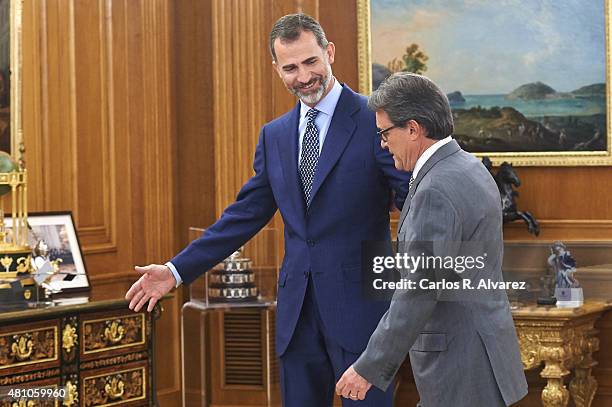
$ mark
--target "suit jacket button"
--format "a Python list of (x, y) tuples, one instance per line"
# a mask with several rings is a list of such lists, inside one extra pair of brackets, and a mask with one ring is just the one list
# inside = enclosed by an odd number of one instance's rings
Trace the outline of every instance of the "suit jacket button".
[(311, 247), (315, 246), (315, 241), (313, 240), (307, 240), (307, 243), (309, 247)]

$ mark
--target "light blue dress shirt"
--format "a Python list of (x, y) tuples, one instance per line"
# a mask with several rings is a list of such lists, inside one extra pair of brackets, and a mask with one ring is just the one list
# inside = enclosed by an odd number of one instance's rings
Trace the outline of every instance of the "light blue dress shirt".
[[(331, 121), (334, 112), (342, 91), (342, 87), (337, 80), (333, 78), (334, 83), (330, 92), (313, 107), (320, 112), (315, 119), (315, 124), (319, 132), (319, 153), (321, 152)], [(299, 140), (298, 163), (301, 158), (303, 138), (305, 133), (307, 122), (306, 113), (312, 108), (300, 101), (300, 117), (298, 126)]]
[[(336, 79), (332, 78), (334, 83), (329, 93), (313, 107), (320, 112), (315, 119), (315, 124), (319, 131), (319, 151), (320, 153), (326, 137), (334, 112), (342, 91), (342, 87)], [(303, 137), (304, 137), (307, 122), (306, 113), (312, 108), (300, 101), (300, 117), (298, 126), (299, 136), (299, 153), (298, 157), (301, 157)], [(176, 268), (171, 262), (164, 263), (170, 270), (174, 276), (176, 281), (176, 288), (182, 284), (182, 279)]]

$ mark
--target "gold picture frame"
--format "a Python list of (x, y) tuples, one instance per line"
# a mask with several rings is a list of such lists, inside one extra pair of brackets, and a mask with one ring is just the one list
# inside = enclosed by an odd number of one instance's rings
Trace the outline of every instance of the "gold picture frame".
[[(515, 166), (606, 166), (612, 164), (612, 102), (610, 84), (610, 56), (612, 47), (610, 41), (610, 25), (612, 20), (611, 7), (612, 0), (604, 0), (605, 16), (605, 57), (606, 65), (605, 72), (606, 88), (605, 97), (606, 105), (605, 109), (606, 115), (605, 121), (606, 129), (605, 146), (606, 150), (588, 151), (555, 151), (521, 152), (483, 152), (475, 153), (476, 156), (488, 156), (492, 161), (494, 165), (498, 165), (507, 160)], [(371, 7), (370, 0), (356, 0), (357, 16), (357, 30), (359, 81), (359, 92), (368, 96), (372, 89)]]
[[(4, 118), (10, 127), (10, 132), (3, 133), (0, 142), (3, 150), (8, 150), (12, 157), (23, 166), (23, 155), (24, 151), (22, 117), (22, 24), (23, 0), (0, 0), (0, 14), (4, 28), (0, 36), (2, 53), (0, 57), (3, 85), (8, 81), (10, 85), (7, 102), (3, 99), (2, 106)], [(6, 133), (10, 133), (7, 138)], [(6, 115), (10, 116), (7, 120)], [(8, 24), (8, 30), (5, 29)], [(10, 137), (10, 140), (5, 139)]]

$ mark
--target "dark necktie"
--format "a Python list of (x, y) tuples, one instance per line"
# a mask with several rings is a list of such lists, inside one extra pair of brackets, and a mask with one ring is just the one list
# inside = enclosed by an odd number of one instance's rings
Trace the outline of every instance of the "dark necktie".
[(313, 185), (314, 176), (318, 162), (319, 156), (319, 131), (315, 124), (315, 119), (319, 111), (315, 109), (310, 109), (306, 114), (307, 122), (305, 131), (302, 142), (302, 148), (299, 166), (299, 171), (306, 203), (308, 208), (309, 204), (310, 206), (312, 183)]

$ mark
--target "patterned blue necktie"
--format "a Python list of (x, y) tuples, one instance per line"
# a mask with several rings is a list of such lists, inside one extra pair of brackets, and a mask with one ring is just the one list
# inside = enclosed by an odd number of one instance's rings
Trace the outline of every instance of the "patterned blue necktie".
[(302, 142), (302, 148), (299, 166), (299, 171), (306, 203), (308, 208), (310, 204), (312, 186), (319, 157), (319, 131), (315, 124), (315, 119), (319, 112), (319, 111), (313, 108), (306, 113), (307, 122), (305, 131)]

